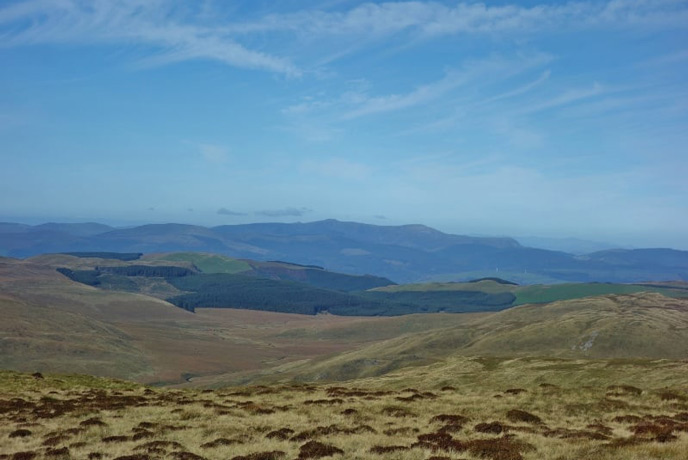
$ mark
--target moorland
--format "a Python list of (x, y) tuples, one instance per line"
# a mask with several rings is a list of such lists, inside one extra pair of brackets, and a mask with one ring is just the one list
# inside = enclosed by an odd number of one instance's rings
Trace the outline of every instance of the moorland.
[[(684, 254), (678, 250), (658, 265), (651, 252), (608, 252), (604, 257), (623, 277), (672, 270), (673, 277), (634, 278), (625, 282), (593, 281), (527, 285), (506, 277), (504, 271), (463, 270), (464, 277), (396, 279), (390, 273), (325, 267), (308, 258), (286, 259), (287, 251), (268, 251), (254, 257), (175, 249), (147, 253), (143, 245), (131, 245), (127, 231), (94, 226), (23, 228), (14, 233), (37, 236), (36, 232), (80, 233), (74, 241), (114, 232), (128, 250), (117, 253), (102, 245), (0, 260), (0, 459), (56, 458), (140, 460), (160, 458), (258, 460), (308, 458), (379, 459), (682, 459), (688, 448), (688, 285), (680, 275)], [(349, 249), (354, 235), (378, 246), (400, 245), (431, 256), (429, 241), (459, 241), (462, 237), (406, 228), (352, 227), (346, 223), (326, 222), (319, 226), (347, 229)], [(157, 226), (144, 228), (157, 250), (167, 245)], [(493, 250), (525, 250), (502, 238), (491, 241)], [(301, 224), (299, 239), (313, 241), (311, 224)], [(329, 241), (341, 261), (353, 256)], [(459, 243), (469, 255), (477, 241), (469, 239)], [(195, 229), (184, 237), (185, 243), (198, 241)], [(167, 228), (170, 239), (179, 238), (179, 227)], [(242, 227), (243, 243), (257, 236)], [(554, 261), (545, 271), (563, 276)], [(272, 237), (288, 246), (294, 236)], [(423, 234), (420, 240), (409, 237), (409, 231)]]

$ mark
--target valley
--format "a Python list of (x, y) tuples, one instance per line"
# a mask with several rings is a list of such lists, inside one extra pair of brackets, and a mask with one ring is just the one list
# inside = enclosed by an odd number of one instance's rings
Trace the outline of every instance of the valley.
[(688, 446), (688, 293), (685, 282), (518, 284), (495, 276), (464, 281), (398, 284), (384, 277), (339, 273), (311, 265), (235, 258), (212, 253), (94, 253), (44, 254), (24, 259), (0, 258), (0, 444), (0, 458), (10, 459), (203, 460), (280, 460), (309, 458), (417, 460), (654, 459), (681, 459)]

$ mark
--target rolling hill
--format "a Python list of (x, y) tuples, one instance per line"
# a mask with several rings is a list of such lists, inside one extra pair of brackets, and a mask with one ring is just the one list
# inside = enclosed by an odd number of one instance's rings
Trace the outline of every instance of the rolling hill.
[(83, 252), (66, 254), (52, 254), (33, 257), (28, 260), (34, 263), (46, 264), (72, 280), (101, 289), (145, 294), (160, 298), (190, 311), (200, 308), (237, 308), (305, 314), (331, 313), (339, 315), (388, 316), (418, 313), (447, 312), (455, 313), (497, 311), (526, 303), (541, 303), (606, 294), (624, 294), (640, 292), (658, 292), (670, 297), (688, 297), (688, 290), (677, 284), (629, 285), (625, 284), (577, 283), (523, 286), (498, 278), (483, 278), (464, 283), (429, 283), (398, 285), (384, 278), (367, 275), (351, 275), (327, 271), (320, 267), (277, 261), (264, 262), (203, 253), (165, 253), (161, 254)]
[(204, 308), (193, 314), (158, 298), (136, 293), (100, 289), (75, 282), (56, 271), (54, 264), (70, 261), (77, 268), (83, 264), (102, 263), (102, 259), (88, 259), (62, 255), (50, 255), (27, 261), (0, 257), (0, 368), (32, 372), (73, 372), (129, 379), (147, 383), (180, 383), (195, 377), (230, 373), (236, 378), (265, 371), (277, 365), (343, 351), (413, 331), (436, 329), (466, 321), (473, 316), (456, 315), (448, 320), (432, 315), (419, 315), (407, 317), (341, 317), (333, 315), (312, 316), (244, 310)]
[(516, 299), (510, 292), (499, 292), (489, 286), (500, 283), (490, 280), (479, 283), (467, 283), (467, 288), (428, 292), (390, 292), (383, 290), (396, 285), (391, 280), (370, 275), (350, 275), (327, 271), (319, 267), (276, 261), (263, 262), (202, 253), (170, 253), (142, 255), (138, 253), (87, 253), (79, 253), (43, 255), (27, 259), (32, 262), (47, 264), (71, 280), (102, 289), (146, 294), (161, 298), (190, 311), (200, 308), (238, 308), (306, 314), (330, 313), (340, 315), (381, 316), (436, 312), (468, 312), (495, 311), (510, 307)]
[(408, 366), (425, 365), (458, 356), (473, 356), (503, 358), (521, 357), (525, 358), (608, 359), (686, 359), (688, 355), (688, 300), (668, 298), (656, 293), (641, 293), (626, 295), (611, 295), (553, 302), (545, 305), (524, 305), (482, 317), (463, 325), (429, 333), (421, 333), (377, 343), (365, 348), (295, 368), (283, 369), (292, 378), (307, 380), (339, 380), (383, 375)]

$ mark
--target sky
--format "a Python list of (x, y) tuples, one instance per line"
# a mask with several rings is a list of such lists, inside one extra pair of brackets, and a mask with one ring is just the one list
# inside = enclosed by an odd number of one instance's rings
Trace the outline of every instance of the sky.
[(343, 0), (221, 1), (121, 0), (4, 0), (0, 2), (0, 220), (31, 223), (95, 221), (118, 225), (171, 222), (216, 225), (271, 221), (290, 222), (332, 218), (384, 225), (422, 223), (452, 234), (575, 237), (635, 246), (688, 248), (688, 1), (675, 0), (359, 2)]

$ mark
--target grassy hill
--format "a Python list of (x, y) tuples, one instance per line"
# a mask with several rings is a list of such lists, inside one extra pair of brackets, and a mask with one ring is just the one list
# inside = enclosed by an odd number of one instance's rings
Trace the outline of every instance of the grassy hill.
[[(608, 295), (511, 308), (495, 314), (463, 315), (438, 314), (391, 318), (347, 318), (330, 315), (301, 316), (278, 313), (202, 308), (192, 315), (160, 299), (136, 293), (103, 290), (70, 281), (55, 270), (55, 264), (67, 261), (85, 269), (84, 263), (101, 264), (104, 260), (55, 255), (33, 260), (0, 259), (0, 305), (3, 309), (1, 364), (11, 369), (60, 371), (73, 368), (81, 372), (137, 379), (146, 382), (174, 382), (220, 377), (234, 381), (250, 381), (259, 372), (279, 372), (304, 378), (329, 378), (342, 379), (385, 374), (409, 365), (429, 364), (452, 355), (579, 358), (657, 358), (684, 359), (688, 354), (686, 300), (645, 292), (628, 295)], [(129, 280), (154, 280), (158, 277), (114, 275), (117, 271), (168, 270), (170, 263), (187, 275), (161, 280), (172, 290), (166, 294), (183, 297), (213, 290), (187, 284), (217, 282), (230, 293), (234, 290), (226, 277), (231, 277), (247, 292), (252, 288), (258, 297), (270, 294), (270, 302), (281, 300), (280, 309), (289, 307), (288, 287), (298, 293), (304, 284), (227, 274), (188, 274), (189, 261), (148, 261), (120, 261), (98, 278), (105, 283), (111, 276)], [(493, 295), (518, 293), (522, 287), (486, 280), (474, 283), (437, 285), (427, 292), (467, 292), (456, 288), (479, 288)], [(320, 302), (331, 302), (332, 311), (354, 298), (349, 294), (312, 288), (308, 291), (322, 296), (310, 307), (317, 309)], [(370, 291), (390, 294), (426, 292), (418, 286), (392, 286)], [(672, 290), (686, 292), (680, 284), (671, 284)]]
[[(672, 298), (653, 292), (613, 294), (514, 307), (497, 313), (413, 315), (389, 318), (293, 315), (273, 312), (203, 308), (192, 314), (159, 299), (134, 293), (103, 290), (72, 281), (55, 270), (61, 260), (73, 264), (70, 270), (91, 270), (104, 259), (48, 255), (41, 262), (0, 258), (0, 367), (27, 372), (0, 371), (0, 457), (14, 460), (67, 458), (117, 460), (173, 459), (184, 460), (261, 460), (301, 458), (408, 460), (459, 458), (469, 460), (610, 459), (685, 459), (688, 443), (688, 299)], [(182, 276), (170, 277), (174, 284), (243, 276), (226, 273), (190, 275), (197, 268), (189, 261), (146, 261), (145, 257), (135, 261), (109, 261), (98, 278), (152, 279), (172, 267)], [(392, 286), (370, 291), (388, 295), (465, 292), (518, 295), (520, 287), (486, 280), (464, 285)], [(59, 375), (52, 372), (81, 372), (178, 387), (167, 389), (84, 375)], [(566, 286), (557, 295), (575, 296), (590, 288)], [(285, 281), (244, 277), (283, 286)], [(670, 284), (675, 291), (685, 290), (683, 284)], [(179, 284), (186, 291), (196, 287)]]
[(624, 294), (631, 294), (643, 292), (652, 292), (659, 293), (667, 297), (684, 298), (688, 298), (688, 291), (681, 289), (676, 289), (673, 285), (660, 286), (662, 285), (632, 284), (590, 283), (563, 283), (565, 284), (547, 285), (523, 286), (514, 290), (516, 297), (514, 305), (521, 305), (531, 303), (546, 303), (561, 300), (567, 300), (595, 296), (613, 294), (621, 295)]
[[(191, 312), (198, 308), (243, 308), (305, 314), (315, 314), (325, 311), (338, 315), (390, 316), (423, 312), (468, 312), (500, 310), (511, 306), (515, 298), (508, 290), (497, 291), (490, 285), (511, 286), (489, 280), (459, 285), (467, 288), (433, 292), (376, 289), (395, 285), (389, 279), (368, 275), (351, 275), (332, 272), (316, 267), (277, 261), (266, 262), (234, 259), (217, 255), (197, 253), (154, 254), (133, 258), (105, 253), (84, 253), (79, 255), (57, 254), (39, 256), (29, 259), (33, 262), (47, 264), (72, 280), (103, 289), (147, 294), (166, 300)], [(113, 258), (109, 259), (94, 257), (98, 255)]]
[(276, 261), (268, 262), (235, 259), (219, 255), (196, 253), (153, 254), (132, 258), (127, 255), (103, 253), (82, 253), (78, 255), (52, 254), (33, 257), (29, 261), (54, 267), (70, 279), (103, 289), (140, 293), (157, 297), (191, 311), (197, 308), (225, 307), (312, 314), (324, 311), (342, 315), (394, 315), (418, 313), (500, 311), (515, 305), (541, 303), (606, 294), (625, 294), (643, 292), (656, 292), (673, 297), (688, 297), (688, 291), (679, 284), (663, 283), (635, 285), (600, 283), (573, 283), (552, 285), (519, 286), (499, 278), (488, 278), (462, 283), (452, 282), (397, 285), (387, 279), (368, 275), (351, 275), (332, 272), (316, 267)]
[[(310, 316), (232, 309), (200, 309), (195, 315), (160, 299), (136, 293), (105, 290), (74, 282), (57, 272), (54, 266), (0, 257), (0, 338), (0, 368), (29, 371), (80, 372), (150, 382), (180, 383), (196, 377), (231, 373), (234, 377), (260, 372), (281, 364), (349, 350), (383, 339), (399, 336), (409, 331), (408, 318), (346, 317), (327, 315)], [(448, 320), (427, 316), (413, 320), (415, 331), (445, 327)], [(459, 324), (466, 318), (457, 316), (449, 320), (450, 324)], [(84, 263), (84, 259), (61, 255), (66, 260)], [(291, 331), (308, 331), (303, 337)], [(150, 279), (143, 277), (128, 277), (132, 279)]]
[(407, 366), (428, 364), (452, 356), (537, 357), (578, 358), (606, 358), (685, 359), (688, 355), (688, 300), (672, 299), (653, 292), (621, 296), (615, 295), (560, 301), (545, 305), (527, 305), (513, 308), (477, 319), (462, 325), (432, 332), (415, 334), (374, 344), (368, 347), (309, 364), (301, 368), (284, 369), (290, 375), (305, 379), (346, 379), (382, 375)]
[(237, 274), (286, 281), (294, 281), (325, 289), (351, 292), (396, 284), (387, 278), (368, 275), (355, 275), (333, 272), (320, 267), (308, 265), (303, 265), (280, 261), (261, 261), (246, 259), (238, 259), (216, 254), (197, 253), (187, 252), (188, 253), (154, 254), (145, 256), (144, 260), (184, 262), (191, 263), (203, 273), (208, 274)]
[(158, 255), (157, 254), (147, 255), (143, 260), (153, 260), (183, 262), (189, 262), (198, 268), (201, 272), (210, 274), (217, 273), (222, 273), (235, 274), (250, 271), (251, 267), (247, 262), (237, 259), (221, 255), (215, 254), (188, 252), (173, 253)]

